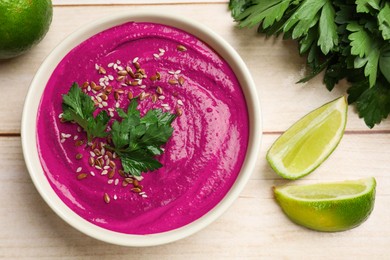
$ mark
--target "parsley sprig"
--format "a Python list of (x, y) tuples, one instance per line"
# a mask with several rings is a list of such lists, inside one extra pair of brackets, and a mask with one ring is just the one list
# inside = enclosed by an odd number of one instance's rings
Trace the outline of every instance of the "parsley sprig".
[(174, 130), (171, 124), (176, 117), (176, 115), (165, 112), (159, 109), (154, 109), (150, 110), (142, 117), (137, 109), (138, 103), (134, 98), (130, 103), (126, 112), (119, 108), (117, 109), (118, 115), (122, 118), (122, 122), (114, 121), (111, 132), (114, 147), (107, 147), (117, 153), (121, 159), (124, 172), (129, 173), (135, 176), (140, 176), (142, 172), (152, 171), (163, 166), (154, 157), (163, 153), (162, 145), (166, 143), (171, 136)]
[(94, 115), (95, 107), (91, 97), (83, 92), (82, 91), (77, 83), (74, 83), (67, 94), (63, 95), (63, 101), (62, 106), (63, 110), (62, 119), (64, 121), (74, 121), (84, 129), (86, 133), (89, 142), (96, 137), (105, 137), (109, 134), (106, 131), (107, 125), (110, 118), (106, 111), (101, 111), (95, 118)]
[(325, 70), (323, 81), (330, 92), (341, 79), (347, 79), (351, 84), (348, 90), (348, 103), (355, 103), (360, 117), (364, 118), (365, 123), (371, 128), (389, 115), (390, 111), (390, 2), (383, 0), (281, 0), (230, 0), (229, 6), (233, 17), (239, 23), (240, 27), (252, 27), (258, 25), (258, 31), (269, 36), (283, 34), (284, 38), (298, 41), (300, 54), (307, 56), (307, 65), (311, 69), (311, 73), (298, 82), (306, 82)]
[(112, 140), (112, 146), (106, 144), (106, 148), (115, 152), (119, 156), (125, 173), (134, 176), (140, 176), (143, 172), (152, 171), (163, 166), (155, 157), (163, 153), (163, 149), (161, 146), (165, 144), (171, 136), (174, 130), (171, 125), (177, 115), (164, 112), (160, 109), (150, 109), (142, 118), (138, 109), (137, 110), (138, 103), (136, 99), (131, 100), (126, 112), (118, 107), (117, 111), (121, 121), (113, 120), (110, 131), (107, 131), (108, 125), (110, 118), (106, 111), (102, 110), (94, 118), (95, 107), (91, 97), (82, 91), (77, 83), (74, 83), (67, 94), (63, 94), (63, 110), (62, 121), (74, 121), (85, 130), (89, 143), (94, 138), (104, 138), (110, 136)]

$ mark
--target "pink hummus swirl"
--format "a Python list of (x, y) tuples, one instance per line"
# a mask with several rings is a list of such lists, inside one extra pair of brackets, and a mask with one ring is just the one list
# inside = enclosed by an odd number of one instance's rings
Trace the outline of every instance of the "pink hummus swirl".
[[(239, 83), (231, 68), (214, 50), (193, 35), (172, 27), (154, 23), (140, 23), (130, 22), (106, 30), (86, 40), (69, 52), (56, 67), (48, 82), (41, 100), (37, 120), (37, 142), (41, 163), (46, 176), (53, 189), (67, 206), (84, 219), (106, 229), (129, 234), (150, 234), (163, 232), (179, 228), (196, 220), (208, 212), (222, 200), (237, 178), (245, 157), (248, 141), (248, 115), (245, 100)], [(92, 166), (87, 162), (91, 151), (86, 144), (79, 146), (75, 143), (80, 140), (86, 143), (86, 134), (75, 124), (61, 122), (62, 104), (62, 95), (67, 93), (75, 81), (81, 86), (86, 82), (90, 84), (84, 90), (87, 94), (94, 97), (97, 108), (107, 110), (113, 118), (118, 119), (115, 107), (127, 109), (129, 92), (135, 97), (140, 97), (138, 107), (142, 114), (153, 108), (159, 108), (172, 113), (180, 113), (173, 123), (174, 131), (172, 136), (164, 147), (165, 153), (157, 158), (164, 166), (156, 171), (144, 173), (142, 183), (144, 197), (130, 190), (130, 186), (122, 186), (123, 177), (116, 173), (110, 180), (105, 172)], [(135, 72), (135, 63), (140, 64), (146, 76), (135, 84), (131, 77), (120, 78), (119, 72), (130, 66)], [(101, 92), (109, 86), (113, 88), (106, 101), (101, 99)], [(90, 86), (94, 81), (100, 90), (95, 92)], [(80, 180), (76, 177), (81, 173), (86, 173), (87, 177)], [(105, 193), (111, 198), (109, 204), (103, 199)], [(159, 79), (149, 79), (158, 72)], [(120, 162), (117, 157), (114, 161), (120, 169)], [(76, 159), (75, 154), (81, 154), (82, 158)]]

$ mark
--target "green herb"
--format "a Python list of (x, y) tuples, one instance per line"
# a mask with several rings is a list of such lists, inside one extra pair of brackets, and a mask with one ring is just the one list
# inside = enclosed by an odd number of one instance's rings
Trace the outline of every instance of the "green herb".
[(176, 117), (176, 115), (165, 112), (159, 109), (150, 110), (141, 118), (140, 113), (137, 109), (138, 102), (134, 99), (130, 103), (126, 112), (121, 109), (117, 109), (119, 115), (122, 119), (121, 123), (117, 121), (113, 122), (111, 133), (114, 147), (110, 148), (118, 154), (120, 158), (125, 172), (138, 177), (143, 172), (152, 171), (163, 166), (154, 157), (163, 153), (162, 145), (166, 143), (173, 133), (173, 128), (171, 124)]
[(304, 82), (309, 80), (325, 70), (323, 81), (330, 92), (341, 79), (347, 79), (351, 84), (348, 90), (348, 103), (355, 103), (360, 117), (364, 118), (365, 123), (371, 128), (389, 115), (390, 111), (390, 2), (383, 0), (295, 0), (230, 0), (229, 6), (233, 17), (239, 23), (240, 27), (252, 27), (258, 24), (258, 31), (269, 36), (273, 35), (277, 36), (283, 34), (284, 39), (295, 39), (299, 45), (299, 54), (307, 56), (307, 64), (312, 72), (298, 82)]
[(74, 83), (67, 94), (63, 95), (63, 101), (62, 106), (63, 110), (62, 121), (74, 121), (79, 125), (86, 131), (88, 140), (89, 141), (96, 137), (107, 137), (106, 127), (107, 129), (107, 124), (110, 119), (106, 111), (102, 111), (94, 117), (95, 106), (90, 96), (86, 94), (80, 89), (78, 84)]
[(155, 157), (163, 153), (161, 146), (165, 144), (171, 136), (174, 130), (171, 125), (176, 116), (158, 109), (149, 110), (142, 118), (139, 110), (137, 110), (138, 103), (134, 98), (130, 103), (126, 112), (118, 107), (117, 111), (122, 121), (113, 120), (110, 132), (106, 130), (110, 118), (105, 111), (101, 111), (96, 117), (92, 116), (95, 112), (95, 106), (90, 96), (86, 94), (79, 88), (78, 84), (74, 83), (69, 92), (63, 96), (63, 114), (62, 119), (65, 121), (73, 121), (80, 125), (86, 132), (89, 141), (96, 137), (107, 137), (111, 135), (113, 146), (104, 146), (108, 149), (116, 152), (120, 159), (125, 173), (135, 176), (140, 176), (142, 172), (152, 171), (163, 166)]

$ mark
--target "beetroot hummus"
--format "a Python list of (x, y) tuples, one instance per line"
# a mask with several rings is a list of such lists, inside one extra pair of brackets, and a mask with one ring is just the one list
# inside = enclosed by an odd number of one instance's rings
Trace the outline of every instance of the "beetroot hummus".
[[(140, 23), (130, 22), (106, 30), (86, 40), (69, 52), (56, 67), (47, 84), (39, 107), (37, 123), (37, 144), (42, 166), (49, 183), (64, 203), (81, 217), (94, 224), (109, 230), (130, 234), (150, 234), (168, 231), (189, 224), (208, 212), (221, 201), (236, 180), (245, 157), (248, 141), (248, 114), (243, 94), (237, 79), (230, 67), (214, 50), (193, 35), (172, 27), (154, 23)], [(138, 97), (138, 108), (143, 116), (149, 109), (158, 108), (178, 115), (172, 124), (174, 132), (164, 147), (164, 153), (156, 158), (164, 165), (160, 169), (142, 174), (141, 178), (123, 176), (120, 160), (104, 148), (104, 140), (86, 141), (86, 134), (77, 124), (61, 122), (62, 106), (62, 95), (67, 93), (74, 82), (78, 83), (82, 89), (94, 102), (98, 111), (106, 110), (110, 117), (119, 119), (116, 108), (126, 109), (132, 97)]]

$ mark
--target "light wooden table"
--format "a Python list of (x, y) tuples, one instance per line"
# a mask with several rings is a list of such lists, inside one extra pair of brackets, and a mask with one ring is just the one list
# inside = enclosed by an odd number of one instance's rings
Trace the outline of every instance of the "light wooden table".
[[(326, 162), (312, 174), (298, 182), (303, 183), (361, 178), (375, 176), (378, 184), (375, 209), (369, 219), (359, 227), (345, 232), (333, 233), (323, 233), (311, 231), (293, 224), (287, 219), (273, 199), (271, 191), (273, 185), (287, 182), (276, 175), (266, 163), (265, 153), (275, 139), (294, 122), (309, 111), (345, 93), (345, 84), (329, 93), (321, 82), (321, 78), (317, 78), (306, 84), (294, 84), (304, 73), (304, 59), (298, 55), (295, 43), (256, 35), (255, 30), (237, 29), (227, 9), (227, 2), (219, 0), (199, 1), (184, 0), (151, 1), (144, 5), (141, 0), (119, 0), (115, 1), (91, 0), (85, 1), (55, 0), (54, 15), (50, 31), (42, 42), (28, 54), (12, 60), (0, 62), (0, 88), (1, 92), (0, 107), (0, 258), (51, 258), (148, 259), (255, 259), (264, 258), (303, 259), (384, 259), (390, 256), (390, 119), (370, 131), (350, 106), (347, 130), (339, 146)], [(263, 113), (263, 141), (256, 168), (251, 179), (238, 199), (222, 217), (199, 233), (171, 244), (148, 248), (129, 248), (111, 245), (93, 239), (79, 232), (60, 219), (44, 202), (33, 185), (25, 166), (20, 141), (20, 124), (22, 108), (29, 84), (42, 61), (59, 42), (81, 26), (101, 17), (123, 11), (142, 11), (150, 10), (183, 15), (199, 21), (219, 34), (237, 50), (247, 64), (257, 85)]]

